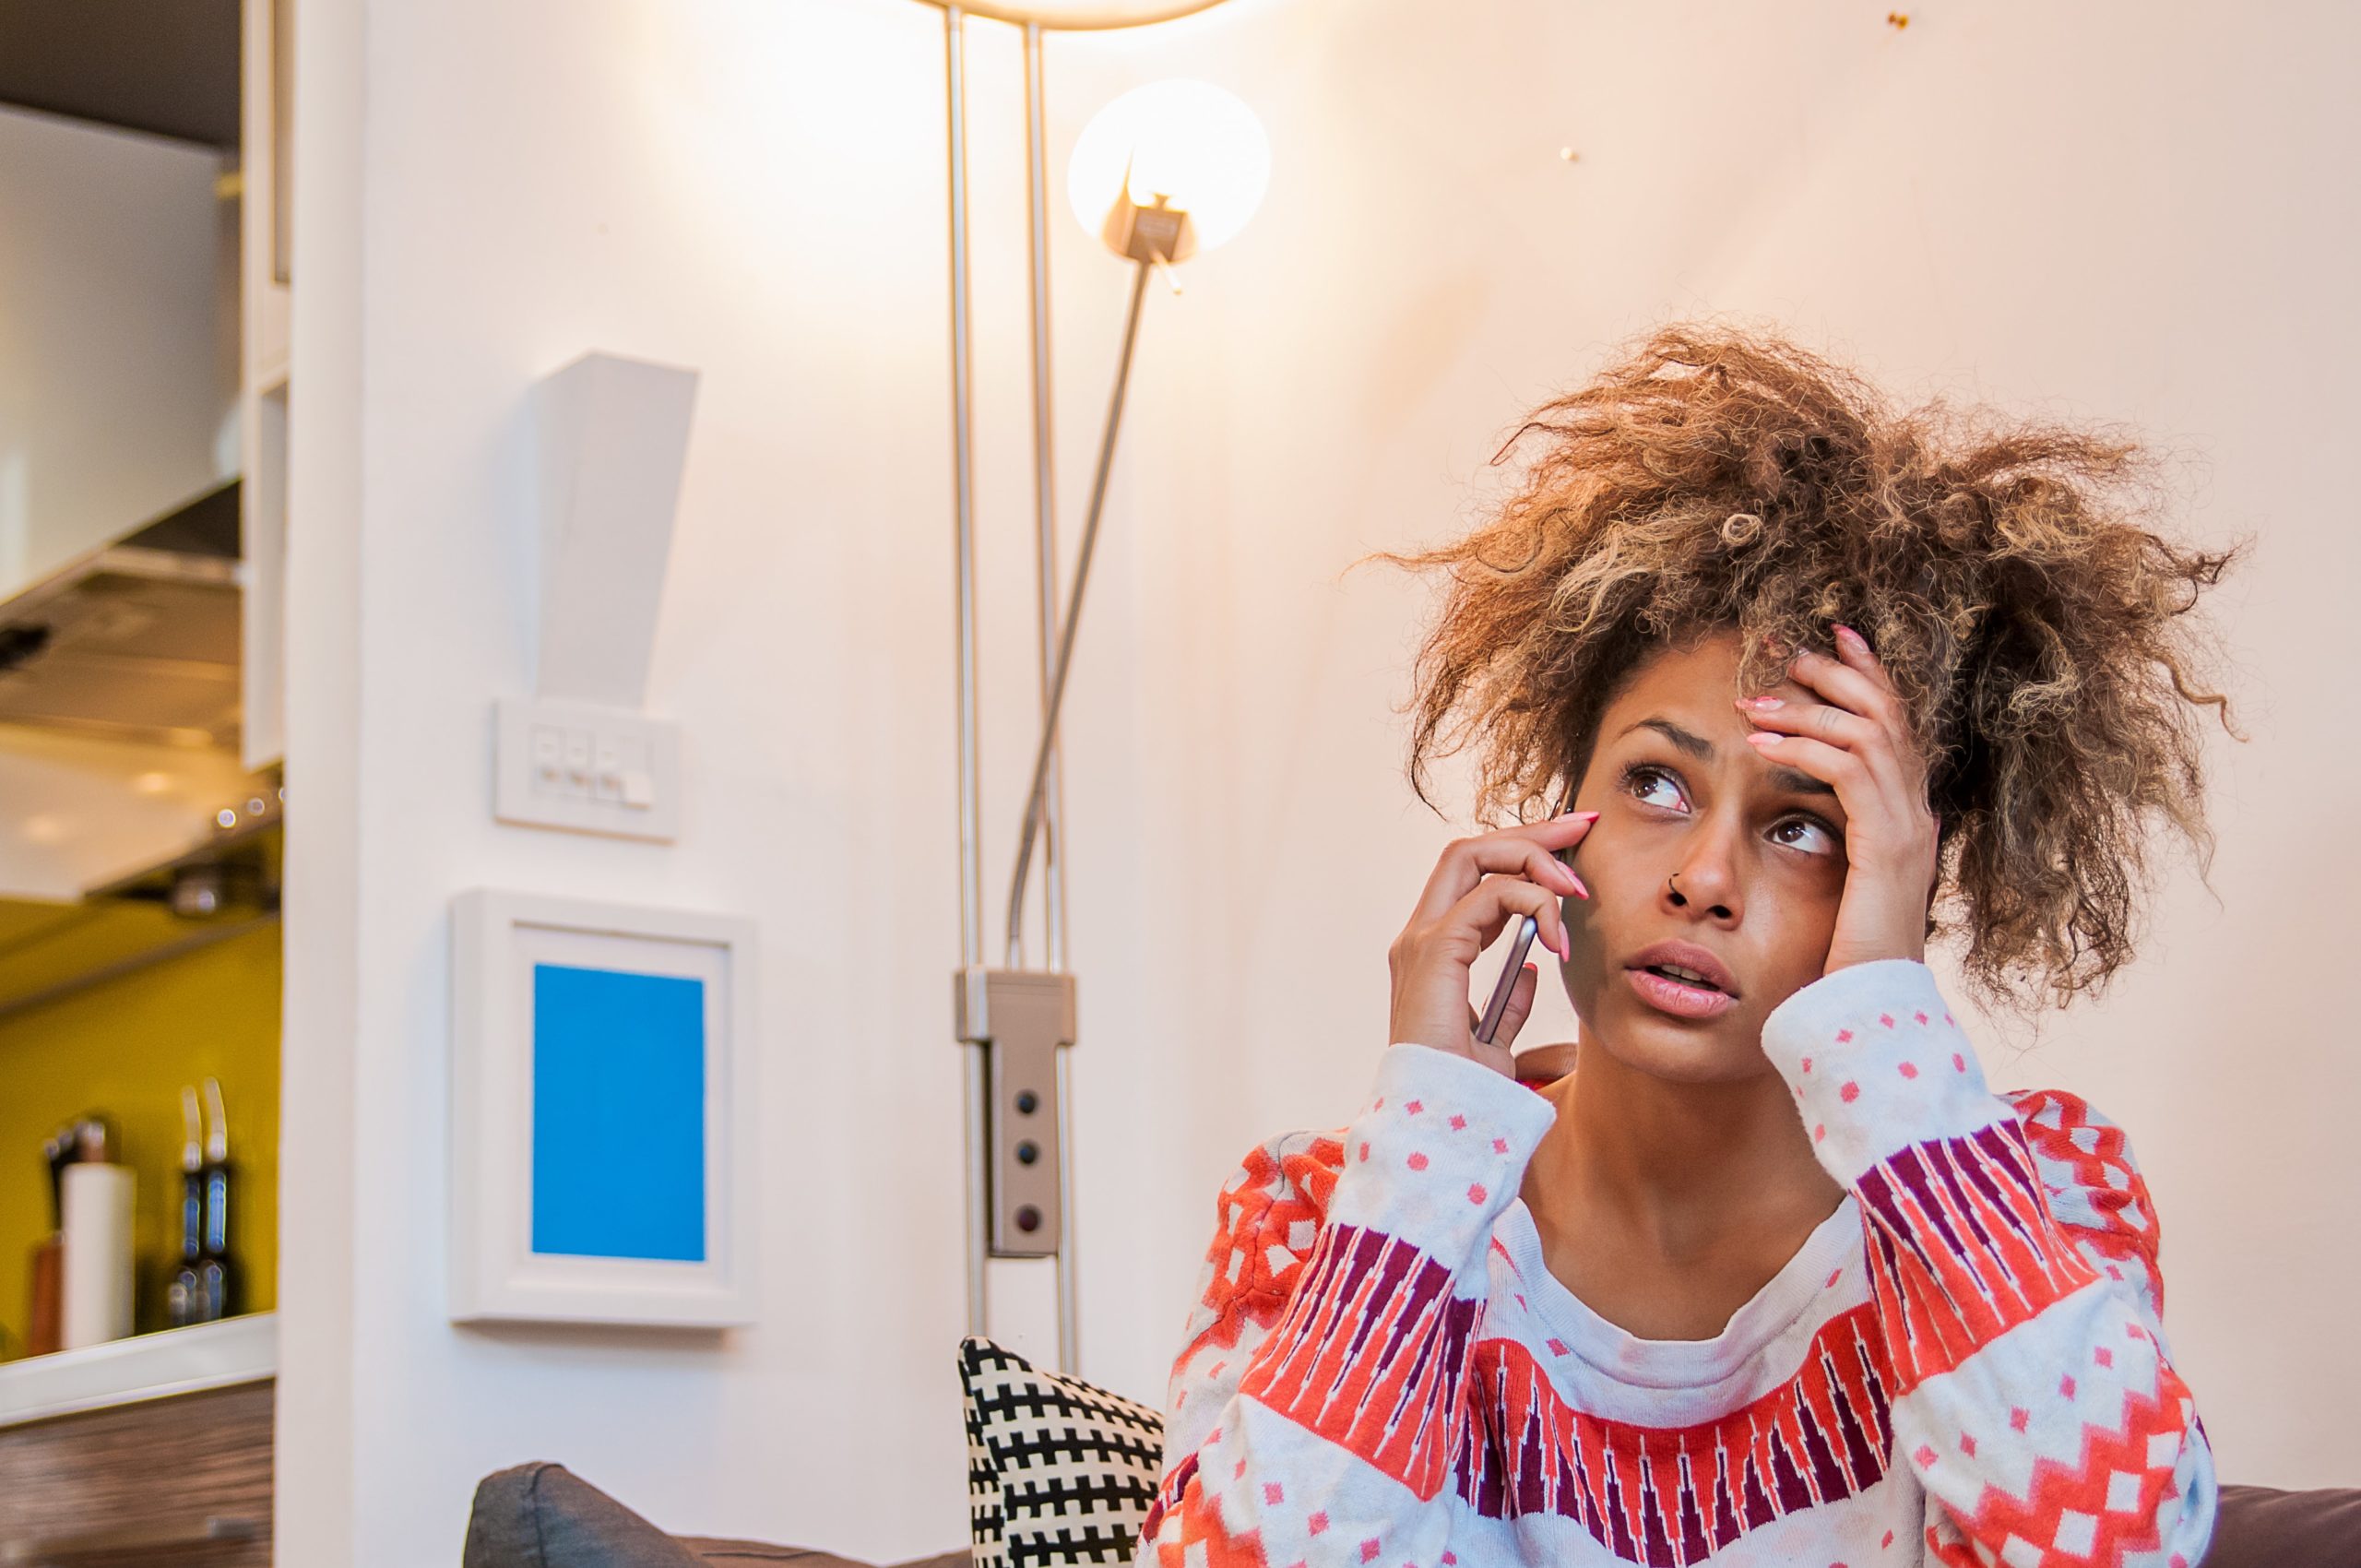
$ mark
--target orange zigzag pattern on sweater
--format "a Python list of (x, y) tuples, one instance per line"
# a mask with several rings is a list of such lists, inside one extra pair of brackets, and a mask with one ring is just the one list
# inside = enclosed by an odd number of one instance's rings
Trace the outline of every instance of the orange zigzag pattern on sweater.
[[(1221, 1521), (1219, 1503), (1208, 1498), (1205, 1487), (1187, 1488), (1185, 1473), (1175, 1478), (1178, 1482), (1177, 1538), (1167, 1540), (1153, 1520), (1147, 1532), (1155, 1542), (1159, 1568), (1187, 1568), (1192, 1548), (1204, 1547), (1200, 1568), (1266, 1568), (1258, 1530), (1233, 1536)], [(1194, 1471), (1194, 1457), (1185, 1463), (1188, 1470)]]
[(1300, 1151), (1275, 1159), (1268, 1148), (1257, 1148), (1247, 1157), (1240, 1174), (1219, 1199), (1220, 1226), (1206, 1253), (1208, 1284), (1200, 1310), (1211, 1315), (1209, 1324), (1191, 1340), (1176, 1362), (1175, 1372), (1204, 1347), (1233, 1348), (1250, 1322), (1263, 1326), (1276, 1319), (1293, 1291), (1310, 1246), (1292, 1246), (1298, 1226), (1320, 1226), (1346, 1156), (1340, 1140), (1321, 1136)]
[(2157, 1266), (2161, 1233), (2147, 1184), (2132, 1158), (2127, 1134), (2099, 1114), (2081, 1097), (2057, 1090), (2011, 1091), (2002, 1097), (2016, 1112), (2031, 1151), (2042, 1160), (2062, 1168), (2070, 1180), (2047, 1188), (2053, 1196), (2070, 1194), (2055, 1218), (2071, 1240), (2118, 1264), (2136, 1262), (2150, 1310), (2161, 1316), (2164, 1301), (2162, 1277)]
[[(2084, 1425), (2082, 1452), (2074, 1461), (2042, 1459), (2033, 1469), (2028, 1495), (2021, 1498), (1987, 1485), (1965, 1526), (1991, 1551), (1999, 1553), (2012, 1537), (2035, 1550), (2005, 1561), (2114, 1563), (2135, 1552), (2160, 1550), (2156, 1514), (2164, 1502), (2175, 1495), (2173, 1463), (2155, 1452), (2157, 1438), (2170, 1435), (2185, 1441), (2192, 1402), (2186, 1385), (2168, 1363), (2159, 1362), (2160, 1383), (2155, 1396), (2127, 1395), (2120, 1430)], [(1964, 1542), (1940, 1542), (1928, 1540), (1942, 1562), (1956, 1568), (1980, 1568), (1980, 1561)], [(2177, 1554), (2172, 1568), (2187, 1568)]]

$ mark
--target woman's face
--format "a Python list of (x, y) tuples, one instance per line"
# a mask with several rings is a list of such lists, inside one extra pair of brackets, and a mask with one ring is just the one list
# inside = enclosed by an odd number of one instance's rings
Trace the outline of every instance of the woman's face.
[[(1735, 707), (1739, 645), (1734, 631), (1666, 649), (1642, 665), (1607, 710), (1572, 807), (1601, 814), (1571, 859), (1594, 897), (1564, 899), (1572, 955), (1560, 966), (1569, 996), (1582, 1022), (1582, 1051), (1603, 1051), (1633, 1070), (1681, 1082), (1727, 1082), (1773, 1072), (1760, 1047), (1763, 1020), (1781, 1002), (1821, 975), (1845, 881), (1845, 814), (1826, 784), (1764, 758), (1744, 739), (1753, 728)], [(1667, 943), (1688, 945), (1669, 961), (1716, 974), (1719, 987), (1697, 987), (1650, 972)], [(1775, 690), (1791, 700), (1820, 700), (1790, 680)]]

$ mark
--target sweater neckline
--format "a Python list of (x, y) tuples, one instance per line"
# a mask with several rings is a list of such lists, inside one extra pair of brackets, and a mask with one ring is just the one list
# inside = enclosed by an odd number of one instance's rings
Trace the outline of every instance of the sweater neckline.
[(1741, 1370), (1810, 1308), (1821, 1294), (1824, 1277), (1843, 1265), (1860, 1245), (1861, 1225), (1857, 1199), (1848, 1192), (1835, 1209), (1813, 1229), (1791, 1257), (1755, 1295), (1739, 1306), (1717, 1336), (1703, 1340), (1643, 1339), (1601, 1316), (1548, 1269), (1531, 1211), (1520, 1196), (1503, 1213), (1507, 1233), (1501, 1239), (1522, 1279), (1531, 1307), (1579, 1359), (1616, 1383), (1654, 1389), (1694, 1389), (1722, 1382)]

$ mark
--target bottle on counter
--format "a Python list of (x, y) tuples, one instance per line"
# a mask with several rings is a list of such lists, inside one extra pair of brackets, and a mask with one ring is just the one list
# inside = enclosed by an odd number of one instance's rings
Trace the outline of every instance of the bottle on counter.
[(204, 1187), (204, 1225), (198, 1266), (206, 1316), (200, 1321), (213, 1321), (237, 1313), (242, 1308), (241, 1278), (231, 1255), (232, 1181), (229, 1133), (221, 1091), (218, 1079), (208, 1076), (204, 1081), (204, 1095), (208, 1122), (204, 1163), (200, 1170)]
[(178, 1327), (205, 1321), (206, 1285), (201, 1272), (206, 1228), (205, 1135), (196, 1087), (184, 1086), (182, 1092), (185, 1140), (182, 1146), (179, 1257), (167, 1291), (167, 1316), (172, 1326)]

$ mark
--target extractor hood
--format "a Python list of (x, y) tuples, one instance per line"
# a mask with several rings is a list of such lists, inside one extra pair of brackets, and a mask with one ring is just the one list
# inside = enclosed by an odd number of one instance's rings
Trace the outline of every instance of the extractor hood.
[(241, 612), (238, 487), (234, 481), (76, 560), (0, 602), (0, 1016), (47, 1002), (95, 982), (242, 932), (277, 917), (281, 793), (273, 777), (247, 774), (239, 760)]
[(232, 480), (115, 541), (87, 553), (0, 602), (0, 725), (35, 726), (103, 739), (219, 748), (234, 753), (238, 745), (241, 614), (238, 483)]
[(221, 814), (268, 790), (240, 762), (240, 587), (238, 487), (234, 481), (208, 491), (168, 515), (82, 555), (0, 601), (0, 897), (70, 903), (210, 844)]

